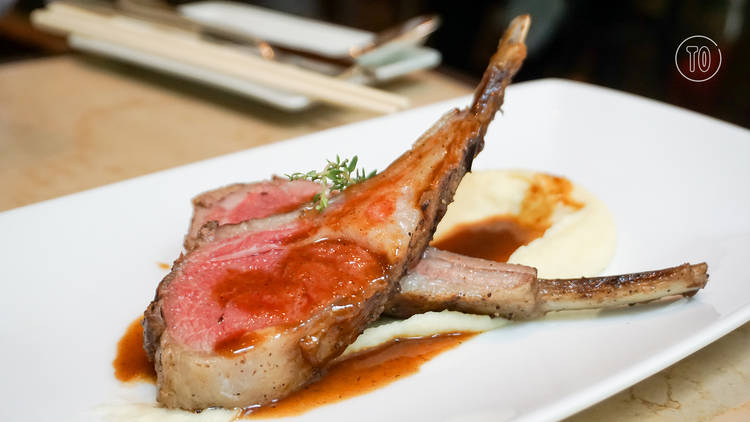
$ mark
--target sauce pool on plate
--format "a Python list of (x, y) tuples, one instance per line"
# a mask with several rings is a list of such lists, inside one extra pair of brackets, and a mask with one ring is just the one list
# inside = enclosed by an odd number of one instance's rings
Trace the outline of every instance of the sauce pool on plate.
[(418, 338), (396, 339), (382, 345), (346, 357), (334, 363), (322, 378), (276, 403), (262, 407), (246, 409), (242, 417), (249, 418), (285, 417), (298, 415), (315, 408), (340, 401), (378, 389), (417, 372), (423, 364), (439, 354), (457, 346), (472, 337), (474, 333), (453, 333)]
[(138, 318), (130, 324), (122, 337), (117, 344), (117, 353), (113, 363), (115, 377), (122, 382), (132, 382), (136, 381), (155, 382), (156, 376), (153, 363), (149, 361), (143, 346), (143, 329), (141, 324), (142, 318)]
[(552, 218), (560, 204), (575, 210), (581, 209), (583, 204), (571, 198), (573, 184), (566, 178), (537, 173), (531, 179), (520, 206), (520, 210), (517, 215), (511, 214), (492, 215), (477, 221), (464, 222), (456, 224), (445, 233), (436, 238), (430, 245), (440, 249), (473, 257), (502, 262), (506, 262), (517, 249), (528, 244), (534, 240), (543, 237), (548, 228), (552, 226)]
[(527, 244), (543, 235), (545, 231), (537, 227), (523, 224), (516, 216), (508, 216), (494, 216), (477, 222), (460, 224), (431, 245), (439, 249), (474, 257), (501, 262), (506, 262), (516, 249)]
[[(281, 417), (298, 415), (317, 407), (337, 402), (378, 389), (417, 372), (422, 365), (439, 354), (457, 346), (472, 337), (476, 333), (449, 333), (425, 337), (396, 339), (376, 347), (349, 355), (336, 361), (321, 378), (299, 391), (273, 404), (262, 407), (251, 407), (244, 410), (242, 414), (243, 418), (268, 417)], [(142, 346), (143, 340), (142, 319), (138, 318), (129, 325), (117, 346), (117, 354), (113, 364), (116, 378), (123, 382), (134, 382), (138, 381), (155, 383), (156, 375), (152, 364), (148, 359)]]

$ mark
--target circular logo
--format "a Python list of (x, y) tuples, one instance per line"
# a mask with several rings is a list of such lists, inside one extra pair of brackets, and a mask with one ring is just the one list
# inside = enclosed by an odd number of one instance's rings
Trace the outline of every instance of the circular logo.
[(722, 57), (721, 52), (716, 42), (706, 36), (700, 35), (694, 35), (687, 38), (680, 43), (675, 53), (675, 64), (679, 73), (688, 80), (695, 82), (705, 82), (715, 76), (722, 64)]

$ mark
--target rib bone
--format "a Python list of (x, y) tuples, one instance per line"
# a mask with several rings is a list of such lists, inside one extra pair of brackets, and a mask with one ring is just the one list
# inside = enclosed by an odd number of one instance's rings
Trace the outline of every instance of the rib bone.
[(537, 317), (552, 311), (616, 307), (630, 304), (643, 303), (674, 295), (692, 296), (708, 282), (707, 266), (704, 262), (696, 265), (685, 264), (661, 270), (603, 277), (568, 279), (537, 279), (535, 268), (520, 265), (500, 263), (461, 255), (428, 247), (419, 264), (400, 280), (400, 292), (390, 300), (386, 312), (392, 316), (405, 317), (429, 311), (453, 310), (469, 313), (504, 317), (512, 319), (527, 319)]

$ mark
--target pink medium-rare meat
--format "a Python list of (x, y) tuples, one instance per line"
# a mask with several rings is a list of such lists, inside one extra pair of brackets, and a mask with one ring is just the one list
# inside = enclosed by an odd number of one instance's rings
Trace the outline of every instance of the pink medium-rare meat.
[(289, 181), (285, 179), (275, 177), (271, 180), (242, 184), (235, 184), (201, 194), (193, 199), (194, 212), (192, 221), (184, 245), (187, 250), (193, 249), (201, 227), (209, 221), (216, 221), (219, 225), (239, 223), (246, 220), (266, 217), (271, 215), (290, 211), (298, 208), (300, 204), (310, 201), (320, 190), (320, 185), (313, 182), (302, 180)]
[(524, 39), (529, 25), (528, 15), (514, 19), (500, 43), (468, 109), (450, 111), (383, 172), (338, 194), (322, 212), (306, 208), (232, 225), (204, 224), (191, 251), (179, 258), (157, 289), (156, 296), (144, 314), (144, 346), (155, 364), (159, 402), (170, 408), (199, 409), (215, 406), (238, 407), (261, 405), (274, 401), (304, 386), (355, 339), (367, 324), (379, 316), (402, 275), (419, 260), (457, 186), (483, 144), (483, 136), (503, 100), (505, 89), (525, 57)]

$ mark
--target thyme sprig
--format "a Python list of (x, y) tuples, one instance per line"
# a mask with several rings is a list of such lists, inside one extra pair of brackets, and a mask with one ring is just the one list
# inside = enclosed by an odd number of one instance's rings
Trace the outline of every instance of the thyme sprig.
[(341, 160), (338, 154), (335, 161), (327, 160), (327, 164), (322, 171), (318, 171), (312, 170), (305, 173), (298, 172), (285, 175), (291, 180), (309, 180), (321, 184), (322, 188), (320, 193), (316, 194), (313, 198), (316, 210), (321, 211), (327, 207), (331, 192), (344, 190), (348, 187), (370, 178), (376, 174), (375, 170), (368, 173), (363, 169), (356, 169), (358, 158), (356, 155), (349, 159)]

